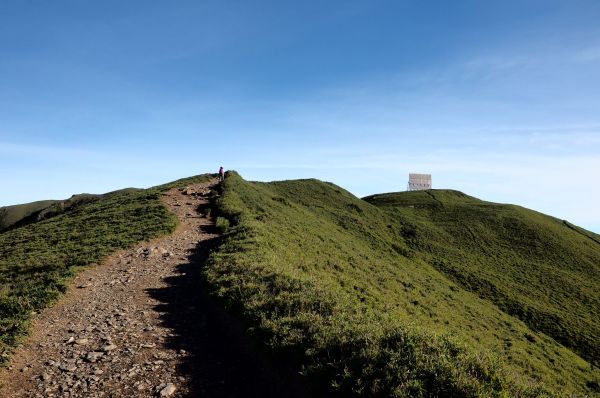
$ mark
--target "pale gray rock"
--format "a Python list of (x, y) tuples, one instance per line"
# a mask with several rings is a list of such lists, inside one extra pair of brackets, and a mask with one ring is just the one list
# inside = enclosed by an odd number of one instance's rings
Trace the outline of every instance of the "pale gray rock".
[(173, 395), (175, 393), (176, 389), (175, 385), (171, 383), (169, 383), (161, 390), (160, 391), (160, 397), (169, 397)]

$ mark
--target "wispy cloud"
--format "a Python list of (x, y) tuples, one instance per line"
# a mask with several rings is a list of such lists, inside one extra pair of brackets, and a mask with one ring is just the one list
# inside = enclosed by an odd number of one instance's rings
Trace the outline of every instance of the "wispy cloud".
[(578, 51), (573, 58), (575, 61), (582, 62), (596, 62), (600, 61), (600, 43), (596, 46), (591, 46)]

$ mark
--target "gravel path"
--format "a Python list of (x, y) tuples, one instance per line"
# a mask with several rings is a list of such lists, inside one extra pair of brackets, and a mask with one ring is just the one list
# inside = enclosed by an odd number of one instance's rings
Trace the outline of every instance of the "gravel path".
[(257, 357), (250, 345), (240, 340), (243, 329), (217, 310), (201, 287), (200, 272), (206, 256), (218, 238), (212, 220), (205, 216), (211, 185), (207, 183), (169, 191), (163, 199), (168, 208), (179, 217), (181, 224), (174, 234), (114, 254), (101, 264), (80, 273), (74, 280), (68, 292), (55, 306), (44, 311), (33, 319), (30, 337), (16, 350), (11, 366), (0, 373), (0, 397), (206, 397), (291, 396), (285, 389), (286, 382), (274, 374), (265, 360)]

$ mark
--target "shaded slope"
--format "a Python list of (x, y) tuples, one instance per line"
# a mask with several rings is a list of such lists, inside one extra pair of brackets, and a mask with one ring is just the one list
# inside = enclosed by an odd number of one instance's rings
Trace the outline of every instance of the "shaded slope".
[(63, 200), (48, 200), (10, 206), (0, 207), (0, 232), (20, 227), (44, 220), (61, 214), (75, 210), (77, 207), (114, 196), (139, 191), (135, 188), (127, 188), (103, 194), (82, 194), (72, 195), (69, 199)]
[(40, 201), (23, 204), (1, 207), (0, 208), (0, 232), (16, 224), (20, 221), (31, 216), (32, 215), (40, 212), (58, 202), (57, 200), (46, 200), (44, 201)]
[(597, 235), (560, 220), (517, 206), (484, 202), (456, 191), (431, 190), (377, 195), (365, 198), (369, 202), (385, 209), (412, 249), (422, 254), (424, 259), (464, 287), (495, 303), (506, 312), (517, 316), (535, 330), (542, 331), (597, 365), (600, 363), (600, 298), (598, 291), (600, 284), (600, 242)]
[[(310, 381), (331, 393), (362, 396), (535, 396), (589, 391), (597, 382), (598, 373), (586, 361), (545, 335), (532, 330), (520, 320), (505, 313), (494, 304), (462, 288), (430, 264), (414, 242), (420, 231), (413, 224), (400, 222), (394, 214), (359, 199), (338, 187), (315, 180), (288, 181), (271, 183), (250, 183), (231, 172), (225, 182), (219, 209), (232, 225), (223, 245), (212, 257), (205, 274), (214, 291), (251, 324), (257, 336), (304, 373)], [(440, 198), (428, 197), (428, 203), (437, 204)]]

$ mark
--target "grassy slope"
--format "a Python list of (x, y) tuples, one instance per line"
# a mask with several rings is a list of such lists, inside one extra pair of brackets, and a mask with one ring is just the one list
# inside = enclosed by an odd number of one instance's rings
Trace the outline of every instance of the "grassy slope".
[(40, 201), (17, 205), (0, 207), (0, 231), (8, 228), (23, 219), (45, 209), (58, 202), (55, 200), (47, 200), (43, 201)]
[(521, 207), (484, 202), (455, 191), (429, 191), (407, 192), (371, 196), (366, 200), (387, 210), (397, 226), (404, 227), (404, 234), (410, 231), (409, 245), (430, 263), (464, 287), (495, 303), (506, 312), (522, 319), (533, 329), (544, 332), (598, 366), (600, 362), (600, 297), (598, 293), (600, 278), (600, 237), (590, 232), (576, 229), (562, 221)]
[(173, 187), (206, 180), (208, 176), (200, 176), (145, 190), (124, 190), (101, 196), (96, 200), (80, 204), (61, 214), (57, 214), (46, 220), (10, 230), (0, 234), (0, 363), (7, 358), (11, 348), (26, 330), (29, 317), (32, 311), (38, 311), (55, 300), (64, 291), (69, 280), (79, 268), (99, 262), (112, 252), (172, 231), (177, 223), (176, 218), (166, 210), (160, 201), (160, 192)]
[(99, 200), (113, 196), (136, 191), (139, 189), (133, 188), (127, 188), (99, 195), (95, 194), (86, 194), (86, 193), (74, 195), (68, 199), (59, 201), (55, 200), (48, 200), (4, 207), (0, 208), (0, 232), (19, 227), (44, 220), (69, 211), (73, 210), (77, 207)]
[[(226, 180), (224, 193), (219, 202), (220, 212), (229, 219), (232, 227), (219, 251), (214, 254), (205, 275), (217, 293), (246, 317), (260, 338), (269, 343), (275, 351), (299, 366), (317, 385), (326, 386), (343, 395), (374, 396), (536, 396), (587, 391), (598, 377), (597, 370), (590, 370), (590, 364), (546, 335), (532, 330), (522, 321), (505, 313), (485, 298), (471, 292), (429, 263), (429, 252), (415, 249), (415, 240), (429, 241), (414, 225), (416, 221), (406, 224), (394, 209), (385, 210), (361, 200), (333, 185), (313, 180), (266, 183), (248, 183), (232, 172)], [(513, 250), (527, 250), (527, 245)]]

